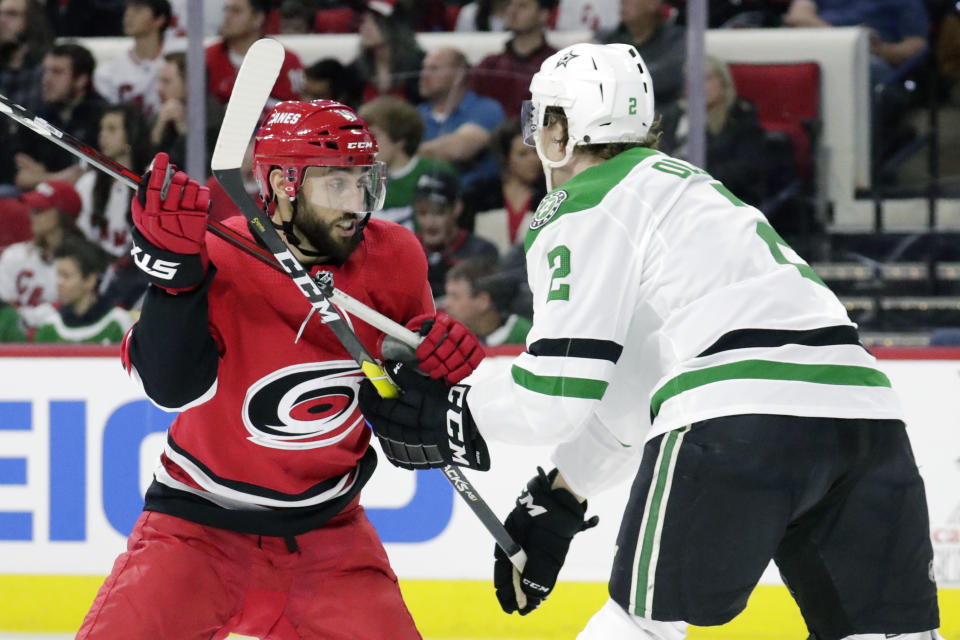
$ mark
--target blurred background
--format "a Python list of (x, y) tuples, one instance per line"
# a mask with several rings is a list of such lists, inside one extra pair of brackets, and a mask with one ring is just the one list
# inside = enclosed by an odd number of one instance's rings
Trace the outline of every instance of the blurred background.
[[(555, 50), (580, 41), (636, 45), (652, 74), (663, 151), (702, 166), (742, 201), (760, 208), (788, 245), (787, 260), (806, 260), (839, 297), (890, 375), (902, 380), (909, 415), (924, 425), (913, 442), (929, 486), (940, 584), (960, 585), (960, 443), (954, 400), (960, 393), (960, 166), (960, 1), (938, 0), (100, 0), (0, 0), (0, 93), (139, 175), (157, 150), (213, 189), (213, 218), (234, 216), (234, 206), (209, 173), (209, 159), (240, 60), (250, 45), (264, 35), (280, 40), (288, 54), (270, 101), (335, 99), (357, 109), (376, 136), (390, 177), (384, 210), (375, 214), (415, 230), (428, 257), (430, 282), (437, 303), (479, 335), (495, 357), (521, 351), (533, 311), (523, 261), (523, 233), (546, 189), (536, 151), (522, 144), (518, 115), (531, 77)], [(75, 627), (122, 544), (170, 417), (153, 412), (118, 371), (115, 346), (135, 320), (146, 285), (128, 256), (131, 190), (6, 117), (0, 120), (0, 347), (0, 536), (0, 592), (19, 598), (0, 606), (0, 632), (63, 632)], [(429, 474), (406, 474), (382, 467), (366, 495), (417, 618), (432, 637), (572, 637), (601, 602), (622, 492), (603, 499), (597, 508), (608, 513), (594, 542), (571, 556), (573, 591), (557, 592), (534, 623), (486, 621), (482, 626), (456, 626), (495, 611), (491, 588), (485, 582), (490, 542), (441, 482)], [(803, 628), (774, 572), (767, 572), (771, 591), (757, 591), (771, 614), (705, 637), (803, 637)], [(502, 516), (531, 471), (534, 457), (504, 452), (497, 481), (478, 481)], [(960, 634), (958, 590), (944, 589), (945, 617)], [(463, 556), (463, 569), (426, 570), (427, 558)], [(455, 611), (436, 604), (440, 592), (461, 603)], [(86, 455), (79, 468), (61, 452), (78, 449)], [(247, 158), (247, 186), (252, 198), (258, 191)], [(122, 423), (137, 437), (113, 439)], [(114, 497), (108, 479), (124, 488)]]

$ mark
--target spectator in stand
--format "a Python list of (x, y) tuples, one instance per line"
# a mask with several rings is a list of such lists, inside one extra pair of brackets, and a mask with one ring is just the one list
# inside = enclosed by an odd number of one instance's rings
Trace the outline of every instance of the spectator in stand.
[(78, 237), (66, 238), (55, 253), (58, 302), (57, 313), (52, 316), (50, 321), (38, 327), (33, 336), (33, 341), (39, 343), (73, 343), (118, 344), (132, 324), (132, 318), (128, 312), (116, 306), (98, 294), (99, 283), (108, 258), (98, 246)]
[(519, 118), (510, 118), (495, 129), (491, 139), (490, 147), (501, 169), (499, 176), (473, 184), (465, 195), (464, 226), (473, 229), (475, 234), (492, 242), (503, 255), (511, 245), (524, 240), (526, 230), (535, 210), (546, 193), (542, 166), (534, 148), (524, 144)]
[[(0, 94), (35, 113), (42, 102), (43, 59), (52, 44), (53, 36), (38, 0), (0, 0)], [(10, 185), (14, 182), (15, 170), (11, 150), (22, 126), (5, 116), (0, 123), (0, 148), (8, 151), (0, 155), (0, 184)]]
[(0, 343), (16, 343), (25, 342), (27, 339), (20, 317), (15, 308), (5, 302), (0, 301)]
[(94, 87), (110, 103), (127, 102), (135, 104), (148, 116), (155, 114), (161, 103), (157, 90), (157, 75), (163, 60), (164, 34), (171, 21), (171, 8), (169, 0), (127, 0), (123, 18), (123, 34), (133, 38), (133, 46), (123, 55), (118, 55), (98, 66), (94, 75)]
[(458, 226), (458, 220), (463, 208), (460, 186), (456, 176), (443, 171), (421, 174), (417, 182), (414, 197), (414, 207), (419, 237), (427, 257), (428, 267), (428, 278), (434, 298), (439, 301), (445, 293), (446, 274), (451, 267), (462, 260), (473, 257), (480, 257), (495, 261), (499, 258), (496, 247), (491, 243)]
[(52, 304), (57, 300), (54, 254), (66, 238), (72, 236), (82, 237), (76, 226), (76, 219), (81, 207), (80, 197), (71, 183), (60, 181), (39, 184), (35, 190), (21, 195), (23, 202), (30, 208), (33, 239), (8, 246), (0, 256), (0, 299), (16, 308), (26, 327), (34, 328), (45, 322), (55, 311)]
[[(765, 132), (759, 123), (754, 104), (739, 98), (727, 62), (707, 55), (704, 91), (706, 110), (706, 170), (741, 200), (759, 208), (765, 195), (765, 181), (762, 171), (758, 171), (757, 159), (765, 157)], [(669, 154), (682, 158), (686, 158), (687, 119), (682, 100), (663, 111), (661, 147)]]
[(875, 157), (886, 157), (915, 134), (911, 126), (901, 118), (909, 105), (910, 95), (898, 73), (927, 48), (930, 29), (929, 17), (923, 0), (901, 0), (897, 2), (879, 2), (875, 0), (793, 0), (783, 18), (784, 25), (799, 27), (826, 27), (863, 26), (869, 30), (870, 62), (870, 82), (872, 87), (874, 128)]
[(456, 176), (456, 171), (453, 166), (440, 160), (418, 157), (417, 151), (423, 136), (424, 126), (422, 118), (416, 108), (400, 99), (392, 96), (382, 96), (363, 105), (357, 114), (366, 122), (378, 145), (378, 160), (385, 162), (388, 170), (387, 190), (382, 210), (375, 212), (373, 216), (393, 221), (410, 229), (415, 229), (413, 210), (414, 191), (421, 175), (439, 170)]
[(308, 34), (313, 33), (316, 12), (316, 8), (312, 8), (303, 0), (284, 0), (280, 8), (279, 31), (282, 34)]
[(783, 18), (784, 24), (797, 27), (823, 27), (864, 26), (870, 30), (871, 78), (874, 84), (885, 84), (900, 65), (927, 49), (930, 26), (928, 14), (923, 0), (901, 0), (897, 2), (878, 2), (874, 0), (793, 0)]
[(0, 92), (12, 101), (34, 112), (39, 107), (42, 101), (41, 81), (43, 72), (42, 65), (43, 57), (52, 45), (53, 35), (38, 2), (34, 0), (0, 0)]
[(305, 71), (305, 80), (302, 95), (303, 100), (309, 101), (327, 99), (338, 101), (353, 108), (358, 105), (363, 88), (361, 83), (357, 81), (353, 73), (345, 67), (335, 58), (324, 58), (307, 67)]
[(559, 31), (572, 31), (587, 30), (595, 32), (601, 29), (612, 29), (616, 27), (619, 21), (619, 0), (559, 0), (555, 28)]
[(501, 32), (507, 30), (507, 21), (506, 10), (510, 0), (475, 0), (464, 5), (458, 13), (455, 30), (462, 32)]
[[(67, 132), (88, 145), (95, 146), (105, 101), (94, 89), (92, 81), (95, 65), (93, 55), (87, 48), (75, 43), (56, 44), (44, 57), (42, 83), (43, 101), (36, 114), (59, 129)], [(42, 182), (63, 180), (73, 183), (82, 175), (84, 168), (74, 155), (22, 126), (17, 143), (18, 151), (14, 157), (17, 170), (15, 181), (18, 188), (25, 191), (33, 189)]]
[[(187, 137), (189, 129), (187, 119), (187, 91), (186, 87), (187, 61), (185, 52), (172, 52), (165, 55), (161, 66), (158, 72), (157, 87), (161, 105), (153, 120), (149, 135), (150, 142), (155, 151), (164, 151), (168, 153), (171, 163), (181, 167), (185, 166)], [(207, 129), (206, 136), (208, 164), (216, 141), (225, 106), (208, 94), (206, 108)]]
[(497, 162), (487, 148), (491, 131), (504, 119), (503, 110), (497, 101), (477, 94), (467, 88), (469, 67), (463, 53), (453, 48), (441, 47), (428, 53), (424, 59), (419, 87), (425, 101), (417, 106), (425, 123), (424, 141), (418, 151), (419, 155), (449, 162), (459, 171), (465, 189), (477, 181), (496, 176), (498, 172)]
[(445, 285), (444, 310), (454, 319), (463, 323), (487, 346), (498, 346), (506, 344), (524, 345), (532, 324), (530, 319), (509, 311), (516, 283), (500, 273), (496, 262), (481, 258), (470, 258), (457, 263), (447, 272)]
[(622, 43), (633, 45), (641, 55), (652, 77), (656, 93), (658, 111), (662, 111), (680, 98), (683, 88), (683, 73), (686, 51), (686, 34), (684, 29), (664, 19), (662, 0), (620, 0), (620, 23), (614, 30), (599, 30), (595, 35), (595, 40), (601, 44)]
[(507, 117), (519, 116), (522, 102), (530, 98), (529, 84), (533, 74), (540, 70), (541, 62), (557, 51), (547, 43), (545, 34), (552, 11), (557, 5), (557, 0), (510, 0), (507, 9), (507, 27), (513, 36), (506, 44), (503, 52), (487, 56), (472, 71), (473, 88), (479, 94), (496, 99), (501, 105)]
[[(125, 257), (130, 250), (130, 200), (133, 194), (127, 185), (94, 168), (90, 169), (77, 180), (76, 188), (83, 204), (76, 224), (87, 239), (96, 244), (106, 253), (114, 258)], [(108, 106), (101, 117), (98, 148), (102, 154), (137, 174), (142, 174), (152, 155), (145, 117), (134, 104), (122, 103)]]
[[(226, 0), (223, 7), (223, 21), (220, 28), (221, 40), (206, 48), (206, 65), (208, 73), (208, 90), (218, 102), (226, 104), (230, 96), (240, 63), (250, 46), (264, 35), (264, 25), (272, 4), (271, 0)], [(303, 82), (303, 65), (296, 54), (287, 49), (280, 73), (271, 93), (273, 101), (299, 100)]]
[(360, 37), (360, 51), (357, 57), (350, 65), (348, 73), (363, 82), (362, 103), (381, 95), (394, 95), (414, 103), (420, 100), (417, 78), (424, 54), (416, 40), (414, 32), (402, 15), (398, 15), (393, 2), (382, 0), (369, 0), (361, 12), (358, 30)]

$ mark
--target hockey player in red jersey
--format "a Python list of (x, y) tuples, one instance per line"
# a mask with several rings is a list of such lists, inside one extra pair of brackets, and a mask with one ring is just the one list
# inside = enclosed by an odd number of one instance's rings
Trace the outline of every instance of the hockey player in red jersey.
[[(377, 461), (355, 397), (363, 374), (344, 349), (289, 278), (205, 231), (210, 192), (168, 165), (167, 155), (158, 153), (133, 202), (135, 260), (151, 281), (140, 320), (123, 341), (123, 363), (156, 405), (181, 412), (170, 427), (164, 451), (147, 494), (145, 509), (79, 631), (78, 639), (208, 640), (236, 633), (271, 639), (419, 638), (381, 544), (357, 500)], [(385, 176), (374, 137), (352, 110), (334, 101), (282, 102), (269, 113), (256, 138), (253, 162), (264, 202), (288, 247), (312, 274), (332, 271), (338, 288), (397, 322), (432, 327), (418, 353), (422, 368), (434, 377), (459, 380), (477, 365), (480, 348), (467, 331), (442, 314), (435, 316), (424, 254), (414, 234), (397, 224), (368, 218), (382, 203)], [(372, 350), (383, 334), (358, 319), (347, 317), (361, 341)], [(235, 216), (225, 224), (250, 237), (245, 217)]]

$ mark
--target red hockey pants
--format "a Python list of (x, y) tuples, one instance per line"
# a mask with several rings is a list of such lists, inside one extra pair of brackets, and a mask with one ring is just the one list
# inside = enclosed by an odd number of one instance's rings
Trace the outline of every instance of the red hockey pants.
[(378, 536), (359, 505), (354, 503), (320, 529), (295, 537), (299, 549), (291, 552), (282, 538), (251, 535), (205, 526), (157, 512), (143, 512), (129, 537), (127, 551), (119, 556), (77, 634), (77, 640), (218, 640), (232, 633), (272, 640), (420, 639)]

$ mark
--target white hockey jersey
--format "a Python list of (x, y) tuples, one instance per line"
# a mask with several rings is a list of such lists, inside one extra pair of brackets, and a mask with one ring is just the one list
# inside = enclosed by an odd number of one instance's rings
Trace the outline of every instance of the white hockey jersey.
[(16, 307), (23, 321), (30, 327), (36, 327), (49, 321), (57, 314), (53, 305), (57, 300), (57, 278), (54, 262), (45, 260), (39, 247), (31, 241), (25, 241), (8, 246), (0, 255), (0, 299)]
[(130, 203), (134, 193), (132, 189), (120, 181), (114, 181), (103, 211), (106, 221), (105, 229), (93, 225), (92, 218), (94, 210), (93, 193), (99, 170), (89, 170), (77, 180), (75, 187), (81, 199), (82, 207), (76, 224), (89, 241), (99, 245), (103, 250), (115, 257), (128, 255), (131, 244), (131, 223), (129, 219)]
[(131, 48), (112, 58), (96, 68), (94, 75), (94, 85), (98, 93), (112, 103), (126, 102), (134, 104), (141, 108), (147, 116), (154, 116), (160, 107), (161, 102), (157, 89), (157, 78), (159, 70), (164, 62), (163, 52), (150, 59), (138, 59)]
[(553, 460), (576, 492), (589, 496), (610, 482), (626, 460), (641, 453), (644, 440), (707, 418), (744, 414), (901, 419), (900, 404), (885, 375), (875, 368), (875, 359), (863, 348), (842, 304), (800, 257), (789, 248), (758, 210), (745, 204), (704, 171), (651, 149), (635, 148), (578, 175), (545, 197), (531, 222), (525, 243), (529, 282), (534, 298), (534, 322), (523, 353), (506, 368), (494, 361), (483, 363), (464, 383), (473, 385), (466, 399), (484, 438), (523, 444), (559, 443)]

